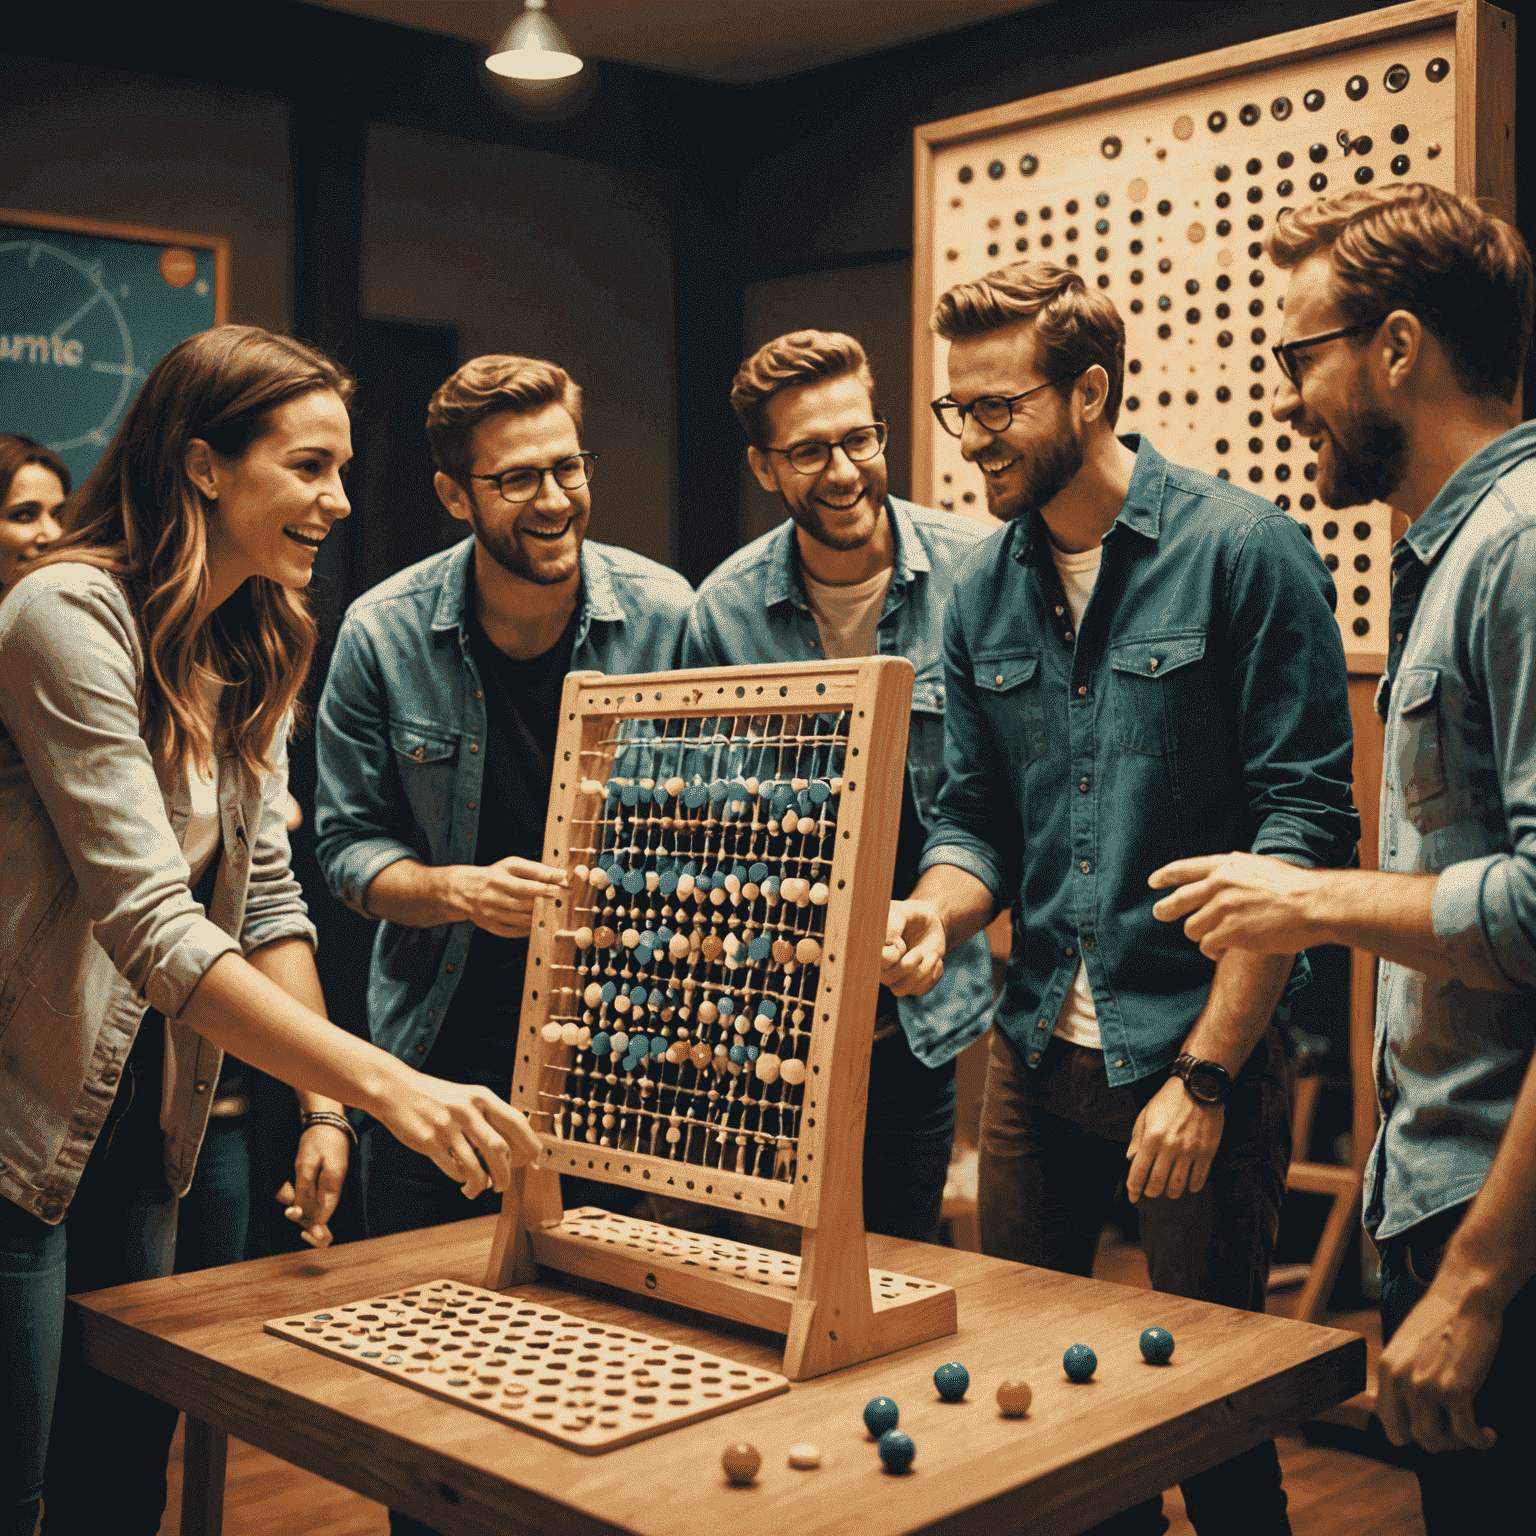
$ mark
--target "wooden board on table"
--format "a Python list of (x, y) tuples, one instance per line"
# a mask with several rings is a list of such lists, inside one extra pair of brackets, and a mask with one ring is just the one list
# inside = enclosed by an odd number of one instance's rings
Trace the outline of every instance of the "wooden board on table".
[(547, 1303), (444, 1279), (267, 1323), (264, 1331), (590, 1455), (612, 1450), (789, 1390), (784, 1376), (730, 1360), (723, 1355), (684, 1348), (621, 1326), (607, 1326), (551, 1308)]

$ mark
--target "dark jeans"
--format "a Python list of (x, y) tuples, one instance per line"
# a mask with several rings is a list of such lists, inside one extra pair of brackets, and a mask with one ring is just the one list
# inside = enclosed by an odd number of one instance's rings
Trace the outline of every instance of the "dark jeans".
[[(166, 1463), (178, 1410), (87, 1367), (81, 1355), (79, 1323), (65, 1307), (65, 1296), (172, 1273), (178, 1203), (166, 1185), (161, 1162), (158, 1116), (161, 1084), (158, 1071), (137, 1070), (131, 1057), (117, 1097), (62, 1224), (51, 1227), (7, 1200), (0, 1202), (0, 1470), (0, 1536), (32, 1536), (40, 1495), (46, 1495), (45, 1536), (155, 1536), (166, 1500)], [(143, 1028), (164, 1028), (158, 1015), (150, 1014)]]
[(247, 1115), (211, 1118), (199, 1154), (193, 1185), (180, 1203), (175, 1251), (175, 1273), (185, 1273), (240, 1262), (244, 1259), (251, 1212), (251, 1150)]
[[(1167, 1079), (1166, 1071), (1120, 1089), (1109, 1087), (1101, 1054), (1053, 1038), (1038, 1069), (1029, 1069), (1000, 1030), (993, 1033), (981, 1133), (978, 1200), (981, 1249), (990, 1255), (1084, 1276), (1090, 1276), (1098, 1239), (1127, 1166), (1125, 1154), (1136, 1117)], [(1140, 1201), (1136, 1208), (1153, 1287), (1163, 1292), (1262, 1313), (1291, 1149), (1286, 1072), (1279, 1031), (1272, 1025), (1239, 1075), (1227, 1099), (1222, 1141), (1201, 1193)], [(1290, 1531), (1277, 1453), (1271, 1441), (1181, 1483), (1190, 1519), (1200, 1536), (1277, 1536)], [(1159, 1495), (1094, 1529), (1120, 1536), (1167, 1530)]]
[[(1498, 1432), (1498, 1442), (1492, 1449), (1431, 1453), (1414, 1444), (1409, 1450), (1420, 1486), (1426, 1536), (1455, 1536), (1462, 1532), (1490, 1532), (1514, 1528), (1520, 1521), (1512, 1512), (1529, 1505), (1529, 1459), (1536, 1423), (1530, 1386), (1536, 1367), (1536, 1280), (1527, 1284), (1505, 1310), (1500, 1346), (1487, 1379), (1474, 1400), (1475, 1421)], [(1468, 1208), (1465, 1204), (1431, 1217), (1381, 1245), (1381, 1307), (1383, 1342), (1388, 1343), (1433, 1281), (1448, 1242)]]

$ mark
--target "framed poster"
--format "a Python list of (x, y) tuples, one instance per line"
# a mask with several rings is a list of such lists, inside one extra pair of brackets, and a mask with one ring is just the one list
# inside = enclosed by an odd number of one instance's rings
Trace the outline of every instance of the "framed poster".
[(0, 430), (25, 433), (60, 452), (78, 485), (94, 467), (149, 370), (179, 342), (228, 318), (230, 245), (225, 237), (0, 208)]

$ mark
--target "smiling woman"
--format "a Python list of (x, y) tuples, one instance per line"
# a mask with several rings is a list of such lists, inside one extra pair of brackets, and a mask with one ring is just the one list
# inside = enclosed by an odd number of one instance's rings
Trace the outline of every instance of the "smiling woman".
[(60, 536), (59, 511), (72, 486), (67, 466), (57, 453), (23, 434), (0, 433), (0, 595), (15, 582), (26, 567)]
[(170, 1272), (179, 1198), (190, 1187), (224, 1050), (301, 1090), (305, 1114), (289, 1215), (320, 1245), (346, 1169), (352, 1132), (342, 1105), (360, 1106), (476, 1196), (538, 1150), (525, 1121), (488, 1090), (438, 1082), (327, 1023), (311, 950), (316, 936), (289, 867), (286, 745), (317, 634), (304, 594), (321, 540), (350, 509), (340, 478), (351, 453), (347, 374), (312, 348), (253, 327), (221, 326), (182, 343), (152, 371), (113, 443), (66, 513), (61, 537), (26, 563), (0, 608), (0, 825), (7, 829), (0, 893), (0, 1356), (9, 1366), (0, 1423), (0, 1529), (32, 1529), (47, 1459), (49, 1530), (153, 1532), (159, 1525), (174, 1410), (90, 1370), (64, 1335), (64, 1295)]

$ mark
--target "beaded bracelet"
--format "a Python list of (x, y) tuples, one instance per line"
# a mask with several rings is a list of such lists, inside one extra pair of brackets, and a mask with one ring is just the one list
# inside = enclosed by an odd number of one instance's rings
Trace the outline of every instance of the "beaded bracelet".
[(331, 1111), (318, 1111), (300, 1114), (301, 1129), (306, 1130), (316, 1125), (331, 1125), (345, 1130), (355, 1146), (358, 1142), (357, 1134), (349, 1119), (344, 1115)]

